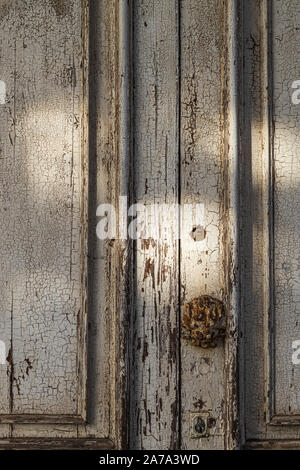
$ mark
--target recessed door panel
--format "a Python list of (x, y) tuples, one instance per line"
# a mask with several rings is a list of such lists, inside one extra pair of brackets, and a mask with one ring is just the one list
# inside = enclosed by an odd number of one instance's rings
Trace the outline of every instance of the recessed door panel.
[(82, 35), (85, 11), (80, 0), (58, 1), (50, 0), (39, 0), (32, 2), (1, 0), (0, 5), (0, 76), (3, 92), (0, 107), (0, 210), (1, 216), (0, 239), (0, 338), (6, 349), (6, 362), (0, 366), (1, 381), (0, 398), (0, 422), (28, 421), (73, 422), (84, 420), (85, 344), (84, 334), (85, 312), (85, 236), (86, 178), (85, 171), (87, 160), (85, 131), (86, 123), (85, 98), (83, 73), (86, 66), (84, 52), (86, 37)]

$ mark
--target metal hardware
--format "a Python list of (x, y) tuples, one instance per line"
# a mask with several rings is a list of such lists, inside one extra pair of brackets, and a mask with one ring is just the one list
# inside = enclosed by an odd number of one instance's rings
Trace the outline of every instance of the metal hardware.
[(222, 301), (207, 295), (204, 295), (194, 299), (185, 305), (185, 309), (182, 321), (182, 332), (183, 338), (190, 340), (193, 345), (202, 347), (203, 348), (211, 348), (216, 347), (218, 340), (224, 338), (225, 334), (225, 311)]
[(193, 439), (208, 438), (213, 434), (216, 427), (216, 419), (210, 416), (209, 412), (204, 412), (200, 413), (190, 412), (190, 438)]

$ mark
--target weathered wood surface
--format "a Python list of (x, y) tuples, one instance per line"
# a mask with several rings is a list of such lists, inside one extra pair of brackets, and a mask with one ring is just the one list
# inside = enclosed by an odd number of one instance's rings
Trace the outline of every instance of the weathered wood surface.
[[(1, 13), (4, 26), (1, 36), (1, 60), (6, 63), (2, 77), (10, 85), (7, 104), (1, 109), (1, 157), (7, 174), (1, 171), (1, 210), (8, 206), (11, 217), (3, 214), (12, 226), (15, 220), (20, 224), (9, 199), (4, 199), (3, 192), (8, 190), (13, 202), (16, 188), (24, 186), (24, 193), (17, 194), (18, 199), (27, 198), (26, 187), (34, 193), (38, 211), (30, 215), (35, 226), (31, 228), (28, 213), (20, 214), (29, 221), (25, 227), (20, 227), (19, 242), (29, 251), (26, 242), (30, 233), (36, 241), (40, 235), (48, 237), (44, 244), (44, 261), (51, 266), (55, 263), (62, 269), (65, 261), (60, 252), (70, 260), (71, 245), (67, 243), (71, 232), (66, 230), (69, 220), (66, 216), (70, 210), (65, 197), (73, 180), (75, 199), (73, 230), (75, 234), (73, 242), (79, 241), (79, 181), (80, 123), (79, 93), (83, 91), (81, 75), (81, 1), (54, 1), (40, 2), (30, 2), (1, 2)], [(89, 331), (87, 398), (87, 425), (55, 424), (22, 424), (25, 420), (20, 417), (14, 426), (1, 425), (2, 448), (47, 447), (123, 447), (122, 413), (124, 391), (118, 367), (122, 350), (116, 308), (117, 283), (115, 278), (119, 268), (119, 253), (113, 243), (99, 241), (96, 237), (96, 208), (100, 203), (115, 202), (119, 196), (118, 177), (119, 171), (116, 132), (117, 125), (116, 114), (118, 108), (116, 92), (117, 74), (117, 22), (119, 3), (108, 0), (90, 0), (90, 35), (93, 40), (90, 47), (91, 60), (89, 89), (90, 93), (90, 185), (89, 208), (90, 212), (89, 257)], [(27, 147), (40, 147), (34, 154), (36, 162), (25, 159), (26, 153), (19, 156), (26, 168), (31, 161), (30, 173), (18, 171), (17, 161), (12, 158), (14, 143), (14, 81), (22, 78), (23, 90), (18, 88), (20, 112), (25, 112), (25, 103), (33, 116), (21, 136)], [(64, 354), (58, 350), (48, 357), (51, 364), (61, 361), (64, 367), (70, 367), (76, 381), (76, 358), (73, 364), (64, 363)], [(71, 322), (63, 333), (68, 336), (68, 345), (77, 353), (76, 337), (77, 321), (72, 332), (72, 317)], [(8, 313), (1, 317), (1, 327), (4, 331), (4, 319), (10, 319), (11, 299), (6, 293), (0, 307)], [(79, 275), (79, 246), (74, 245), (72, 273)], [(9, 411), (6, 398), (10, 375), (1, 397), (1, 406), (5, 413)], [(57, 399), (57, 408), (64, 413), (74, 403), (66, 398), (66, 407), (62, 409), (61, 400)], [(6, 384), (7, 366), (1, 366), (1, 384)], [(30, 28), (17, 30), (16, 20), (21, 21), (29, 23)], [(73, 174), (70, 168), (72, 150), (69, 145), (73, 137), (75, 144), (73, 151)], [(50, 294), (54, 300), (59, 293), (53, 286)], [(3, 264), (2, 278), (11, 271)], [(19, 38), (16, 61), (14, 37)], [(7, 253), (5, 245), (1, 252), (6, 263)], [(5, 340), (10, 341), (10, 329), (8, 324)], [(76, 385), (71, 392), (77, 399), (78, 391)], [(46, 213), (48, 227), (42, 225)], [(5, 237), (13, 250), (12, 239)], [(16, 179), (9, 186), (7, 178)], [(76, 291), (70, 292), (74, 303)], [(63, 171), (64, 157), (68, 164)], [(34, 364), (27, 375), (34, 373)], [(1, 232), (8, 228), (1, 224)], [(42, 289), (38, 278), (34, 281)], [(40, 96), (41, 103), (34, 102)], [(34, 292), (33, 301), (38, 301)], [(24, 336), (26, 330), (19, 330)], [(56, 316), (61, 311), (57, 307)], [(76, 319), (78, 307), (73, 317)], [(62, 328), (55, 323), (54, 328)], [(111, 441), (101, 439), (110, 437)], [(48, 234), (49, 224), (52, 231)], [(53, 371), (54, 381), (57, 374)], [(82, 4), (85, 9), (87, 1)]]
[[(132, 338), (130, 392), (131, 446), (135, 448), (152, 449), (178, 449), (179, 391), (178, 375), (179, 370), (178, 288), (179, 284), (177, 225), (167, 208), (163, 213), (167, 229), (166, 236), (162, 235), (163, 239), (151, 240), (137, 240), (135, 254), (135, 284), (134, 291), (135, 305), (132, 314)], [(136, 202), (148, 206), (152, 204), (173, 204), (178, 202), (178, 55), (178, 1), (158, 2), (154, 0), (134, 2), (133, 21), (133, 45), (134, 127), (133, 131), (134, 143), (133, 155)]]
[[(48, 440), (42, 445), (59, 446), (59, 439), (69, 439), (68, 446), (101, 445), (98, 438), (111, 438), (117, 448), (123, 446), (127, 435), (123, 425), (130, 427), (130, 447), (148, 449), (208, 449), (224, 447), (226, 422), (225, 383), (225, 352), (223, 344), (206, 351), (192, 346), (180, 338), (180, 311), (185, 302), (203, 294), (214, 295), (228, 304), (228, 227), (231, 210), (227, 205), (227, 151), (225, 147), (226, 49), (226, 2), (202, 0), (141, 0), (133, 3), (131, 57), (120, 47), (126, 24), (130, 29), (130, 17), (121, 18), (128, 0), (90, 0), (90, 155), (89, 317), (88, 378), (87, 387), (88, 421), (86, 425), (54, 425), (33, 424), (1, 425), (2, 447), (12, 446), (39, 445), (41, 437)], [(63, 285), (59, 278), (52, 277), (51, 265), (66, 269), (66, 251), (73, 254), (72, 265), (73, 283), (68, 292), (73, 300), (73, 316), (62, 333), (69, 336), (68, 348), (74, 347), (77, 327), (74, 321), (79, 305), (79, 247), (74, 241), (79, 242), (79, 152), (80, 138), (78, 121), (80, 88), (79, 56), (80, 38), (80, 0), (38, 2), (2, 2), (1, 60), (6, 64), (4, 80), (8, 84), (6, 105), (0, 105), (2, 159), (5, 170), (0, 184), (11, 198), (0, 203), (3, 216), (2, 237), (9, 246), (2, 246), (3, 258), (2, 280), (5, 295), (1, 307), (5, 313), (0, 320), (5, 338), (10, 344), (12, 330), (18, 353), (38, 352), (38, 344), (31, 342), (23, 349), (24, 329), (16, 316), (11, 329), (12, 288), (17, 283), (13, 275), (19, 265), (7, 262), (7, 249), (20, 249), (20, 260), (27, 254), (32, 273), (37, 255), (49, 269), (46, 286), (41, 275), (29, 279), (32, 298), (21, 296), (27, 285), (21, 283), (13, 302), (14, 309), (27, 307), (26, 321), (32, 326), (32, 336), (38, 326), (29, 313), (43, 300), (54, 315), (62, 314), (62, 304), (48, 305), (48, 297), (58, 298)], [(126, 195), (126, 189), (138, 204), (201, 204), (204, 241), (178, 240), (178, 226), (175, 213), (166, 208), (162, 215), (167, 231), (161, 240), (136, 240), (132, 254), (133, 277), (128, 276), (129, 245), (122, 241), (98, 241), (95, 232), (95, 215), (98, 204), (112, 202), (117, 208), (119, 195)], [(13, 373), (24, 374), (25, 379), (14, 383), (17, 411), (36, 404), (43, 413), (53, 409), (47, 399), (38, 401), (38, 383), (32, 379), (36, 361), (25, 362), (27, 355), (18, 358)], [(190, 418), (195, 412), (210, 414), (210, 438), (191, 439)], [(56, 413), (75, 412), (71, 400), (78, 397), (76, 387), (69, 388), (71, 379), (65, 388), (52, 390), (53, 397), (70, 390), (70, 395), (54, 403)], [(5, 368), (0, 370), (6, 389), (0, 397), (0, 405), (6, 413), (10, 412), (10, 381)], [(69, 188), (74, 199), (72, 229), (78, 235), (71, 241), (65, 202)], [(130, 314), (129, 362), (124, 361), (126, 313)], [(71, 360), (62, 363), (76, 381), (76, 347)], [(123, 60), (133, 61), (131, 90), (126, 97), (127, 67)], [(61, 152), (63, 147), (65, 160), (71, 155), (72, 170), (62, 168)], [(128, 384), (129, 412), (125, 420), (125, 380)], [(18, 244), (5, 235), (13, 226)], [(56, 364), (59, 350), (47, 357), (50, 364)], [(17, 27), (17, 18), (20, 22), (28, 21), (29, 28)], [(130, 148), (130, 137), (134, 139), (132, 154), (126, 155)], [(36, 394), (36, 401), (28, 400), (28, 392)], [(26, 15), (18, 15), (18, 8), (25, 8)], [(126, 113), (131, 113), (131, 128), (126, 119)], [(44, 322), (42, 332), (48, 332), (48, 324)], [(76, 144), (70, 153), (69, 145), (73, 140)], [(183, 230), (189, 233), (193, 227), (183, 226)], [(30, 245), (28, 234), (37, 243)], [(59, 113), (67, 113), (68, 119), (63, 119)], [(60, 325), (54, 316), (54, 329)], [(131, 161), (131, 176), (126, 166)], [(27, 208), (34, 210), (30, 219)], [(6, 280), (3, 273), (12, 273)], [(129, 188), (125, 184), (130, 175)]]
[[(168, 224), (168, 239), (163, 241), (137, 241), (135, 290), (136, 302), (132, 324), (133, 344), (131, 364), (131, 438), (134, 447), (151, 448), (173, 448), (180, 444), (185, 449), (224, 448), (225, 391), (224, 382), (224, 347), (221, 343), (216, 349), (204, 351), (181, 340), (179, 334), (178, 307), (200, 295), (209, 294), (226, 300), (225, 275), (225, 235), (226, 221), (224, 217), (225, 187), (222, 182), (225, 177), (223, 95), (225, 87), (225, 10), (223, 2), (189, 1), (168, 3), (151, 1), (134, 3), (133, 31), (134, 97), (133, 103), (134, 121), (134, 180), (137, 202), (142, 204), (163, 203), (199, 204), (206, 240), (197, 243), (186, 237), (179, 242), (173, 239), (178, 229), (172, 213), (166, 209), (165, 218)], [(209, 439), (191, 439), (190, 419), (195, 412), (209, 414), (211, 426)], [(181, 227), (182, 232), (189, 233), (193, 230), (192, 219), (186, 222), (192, 225)]]
[[(204, 241), (181, 240), (181, 304), (206, 293), (224, 301), (224, 256), (223, 245), (226, 220), (223, 216), (224, 195), (224, 124), (223, 120), (224, 58), (225, 35), (224, 37), (224, 3), (219, 1), (209, 2), (208, 1), (181, 1), (181, 185), (181, 204), (204, 204), (203, 221), (199, 222), (204, 227), (206, 235)], [(182, 426), (182, 447), (187, 449), (224, 448), (224, 347), (222, 343), (212, 350), (204, 350), (191, 345), (184, 339), (181, 344)], [(216, 420), (216, 425), (210, 429), (211, 437), (206, 439), (190, 439), (190, 416), (192, 412), (209, 412), (210, 417)], [(192, 230), (192, 226), (187, 229)]]
[(1, 29), (1, 73), (6, 85), (6, 104), (1, 106), (1, 168), (1, 302), (2, 336), (7, 345), (8, 378), (5, 387), (1, 387), (1, 414), (22, 414), (77, 415), (80, 405), (79, 377), (77, 373), (77, 332), (78, 312), (81, 308), (80, 237), (80, 96), (80, 33), (81, 27), (80, 2), (74, 0), (66, 5), (66, 13), (61, 19), (48, 1), (31, 4), (16, 1), (13, 5), (3, 1)]
[(300, 326), (299, 322), (300, 308), (300, 238), (299, 234), (300, 226), (299, 218), (300, 204), (300, 155), (299, 148), (300, 106), (292, 102), (293, 82), (299, 79), (300, 67), (300, 32), (299, 28), (300, 16), (300, 3), (292, 0), (281, 3), (277, 0), (273, 6), (272, 42), (273, 60), (273, 121), (274, 195), (274, 283), (273, 287), (275, 291), (274, 308), (274, 359), (275, 363), (273, 387), (274, 404), (273, 414), (285, 416), (296, 423), (300, 423), (300, 366), (292, 363), (292, 342), (300, 339)]
[[(244, 371), (245, 435), (246, 440), (263, 441), (260, 447), (295, 447), (295, 440), (300, 438), (299, 426), (280, 426), (280, 419), (276, 425), (265, 424), (275, 412), (290, 415), (299, 411), (299, 372), (292, 362), (292, 340), (297, 339), (298, 319), (299, 268), (296, 263), (299, 256), (299, 243), (297, 213), (299, 209), (297, 151), (299, 107), (291, 104), (292, 86), (299, 70), (297, 53), (299, 34), (297, 26), (299, 19), (299, 4), (295, 0), (267, 2), (254, 1), (244, 6), (244, 85), (243, 156), (243, 220), (242, 243), (244, 264), (242, 309), (244, 320), (243, 334), (244, 340)], [(273, 408), (270, 416), (268, 405)], [(251, 447), (259, 446), (255, 441)], [(271, 324), (268, 320), (271, 312)], [(271, 400), (275, 393), (276, 400)]]

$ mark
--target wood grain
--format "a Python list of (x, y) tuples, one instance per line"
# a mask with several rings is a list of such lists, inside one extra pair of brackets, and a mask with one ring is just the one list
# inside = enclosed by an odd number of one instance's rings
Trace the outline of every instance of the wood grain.
[[(223, 102), (222, 98), (224, 67), (223, 47), (225, 40), (223, 25), (224, 19), (224, 2), (190, 1), (181, 1), (181, 159), (181, 204), (204, 204), (203, 220), (199, 222), (204, 226), (206, 234), (205, 240), (197, 243), (192, 240), (181, 240), (181, 269), (182, 303), (205, 294), (224, 300), (224, 274), (223, 229), (225, 220), (223, 216), (224, 195), (223, 178), (224, 173)], [(204, 350), (191, 345), (183, 339), (181, 348), (182, 418), (182, 449), (223, 448), (224, 444), (224, 347), (222, 343), (212, 350)], [(205, 439), (190, 439), (190, 416), (192, 412), (208, 412), (216, 421), (216, 425), (210, 432), (212, 437)]]
[[(179, 389), (178, 378), (179, 368), (178, 295), (179, 275), (178, 258), (177, 223), (165, 209), (164, 213), (165, 217), (166, 234), (159, 239), (137, 240), (135, 252), (135, 286), (133, 294), (135, 301), (132, 317), (132, 340), (130, 389), (131, 421), (131, 444), (132, 448), (151, 449), (171, 449), (178, 448)], [(133, 70), (134, 104), (134, 178), (136, 202), (147, 207), (151, 204), (176, 204), (178, 200), (178, 18), (178, 1), (160, 2), (153, 0), (147, 0), (134, 3)]]

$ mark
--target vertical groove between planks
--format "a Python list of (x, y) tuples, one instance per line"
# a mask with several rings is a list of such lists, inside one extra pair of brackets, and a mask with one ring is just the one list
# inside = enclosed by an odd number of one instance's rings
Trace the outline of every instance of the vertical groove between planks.
[(238, 116), (239, 112), (238, 79), (239, 56), (238, 45), (238, 0), (229, 0), (227, 7), (227, 15), (225, 16), (227, 35), (227, 98), (226, 103), (227, 121), (225, 129), (225, 136), (227, 155), (228, 174), (223, 176), (228, 179), (226, 199), (227, 199), (227, 224), (229, 224), (226, 243), (226, 251), (227, 267), (225, 276), (227, 276), (228, 309), (227, 324), (227, 334), (225, 350), (225, 398), (226, 408), (225, 449), (234, 449), (238, 447), (239, 438), (238, 405), (238, 363), (237, 350), (239, 333), (238, 329), (240, 306), (240, 284), (239, 261), (239, 147), (239, 131)]

